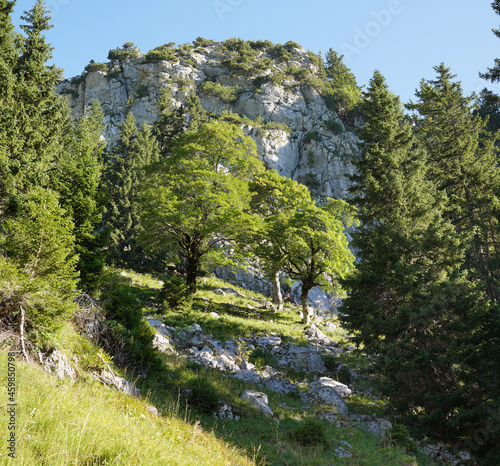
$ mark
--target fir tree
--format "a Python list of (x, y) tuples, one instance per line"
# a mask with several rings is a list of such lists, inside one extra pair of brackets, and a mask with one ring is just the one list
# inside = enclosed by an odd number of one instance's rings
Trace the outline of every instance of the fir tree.
[(485, 400), (480, 391), (474, 388), (480, 374), (476, 367), (479, 346), (475, 339), (469, 344), (471, 334), (483, 333), (479, 318), (487, 309), (477, 289), (460, 270), (463, 264), (465, 248), (446, 212), (446, 194), (437, 190), (431, 178), (430, 159), (416, 144), (398, 98), (389, 91), (382, 75), (376, 72), (370, 83), (364, 106), (366, 124), (361, 133), (364, 151), (362, 160), (357, 163), (358, 173), (354, 178), (355, 203), (359, 207), (361, 227), (353, 233), (353, 244), (360, 257), (357, 271), (343, 283), (352, 290), (342, 306), (341, 318), (346, 328), (354, 332), (356, 342), (364, 345), (369, 352), (376, 355), (376, 366), (380, 375), (381, 386), (401, 411), (408, 414), (419, 408), (419, 422), (427, 426), (428, 432), (448, 439), (480, 422), (469, 413), (480, 407)]
[(77, 278), (75, 267), (77, 258), (74, 253), (73, 225), (60, 206), (56, 192), (38, 187), (31, 190), (29, 194), (22, 196), (21, 207), (16, 217), (7, 219), (4, 225), (4, 235), (0, 242), (0, 288), (1, 292), (0, 307), (0, 316), (4, 321), (17, 322), (21, 338), (26, 330), (33, 341), (39, 343), (65, 319), (70, 316), (74, 306), (73, 301)]
[(158, 160), (158, 148), (150, 129), (145, 122), (138, 131), (134, 117), (130, 112), (119, 131), (119, 138), (110, 155), (111, 160), (108, 166), (108, 175), (106, 184), (109, 200), (104, 226), (109, 233), (111, 250), (109, 259), (136, 269), (141, 268), (141, 264), (145, 259), (143, 249), (137, 246), (137, 239), (140, 231), (140, 227), (137, 209), (137, 195), (142, 181), (145, 175), (145, 167)]

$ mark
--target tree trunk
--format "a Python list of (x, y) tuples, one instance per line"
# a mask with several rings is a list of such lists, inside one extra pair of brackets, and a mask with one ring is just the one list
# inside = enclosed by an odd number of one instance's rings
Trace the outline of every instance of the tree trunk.
[(309, 313), (308, 304), (308, 294), (311, 288), (307, 288), (302, 285), (302, 290), (300, 300), (301, 298), (302, 310), (303, 314), (302, 319), (302, 323), (305, 325), (309, 325), (311, 321), (311, 314)]
[(186, 283), (188, 287), (190, 295), (196, 293), (196, 288), (197, 274), (199, 262), (199, 258), (197, 255), (189, 254), (187, 259), (186, 270), (187, 275), (186, 279)]
[(280, 272), (278, 269), (274, 269), (272, 275), (272, 282), (273, 286), (272, 295), (272, 301), (277, 307), (278, 311), (283, 311), (283, 300), (281, 291), (280, 278)]

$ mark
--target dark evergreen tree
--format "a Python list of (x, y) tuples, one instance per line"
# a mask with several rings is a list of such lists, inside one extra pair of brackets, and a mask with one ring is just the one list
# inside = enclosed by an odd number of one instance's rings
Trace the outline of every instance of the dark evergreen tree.
[(363, 107), (366, 123), (361, 133), (364, 151), (362, 160), (356, 163), (358, 173), (354, 178), (354, 201), (359, 208), (361, 227), (353, 233), (353, 244), (360, 258), (356, 273), (343, 283), (352, 290), (342, 307), (341, 319), (346, 328), (354, 332), (356, 341), (376, 356), (376, 366), (382, 388), (402, 412), (409, 414), (418, 412), (418, 422), (427, 427), (427, 432), (448, 440), (480, 424), (479, 412), (486, 400), (483, 393), (476, 387), (481, 373), (476, 368), (479, 345), (470, 335), (482, 333), (480, 317), (487, 309), (477, 289), (460, 270), (464, 260), (465, 247), (447, 215), (445, 193), (437, 189), (431, 179), (430, 160), (412, 137), (411, 123), (405, 118), (400, 100), (389, 91), (382, 75), (377, 71), (371, 81)]
[[(477, 388), (469, 395), (474, 405), (462, 427), (478, 422), (481, 429), (491, 423), (491, 444), (498, 440), (500, 424), (495, 414), (499, 409), (500, 336), (500, 174), (498, 155), (495, 145), (499, 134), (490, 134), (486, 129), (487, 121), (478, 113), (472, 97), (463, 96), (460, 83), (454, 81), (449, 69), (442, 65), (435, 67), (437, 79), (423, 82), (417, 93), (418, 101), (408, 107), (418, 112), (414, 117), (417, 134), (429, 153), (430, 178), (435, 184), (439, 192), (446, 196), (444, 215), (451, 223), (465, 251), (465, 256), (461, 269), (465, 277), (460, 289), (474, 289), (473, 301), (468, 301), (469, 310), (464, 314), (469, 320), (469, 330), (463, 334), (462, 346), (469, 350), (461, 356), (470, 368), (462, 374), (468, 379), (468, 384)], [(488, 448), (476, 444), (475, 448)]]
[(339, 56), (337, 52), (330, 48), (325, 58), (325, 66), (326, 76), (330, 82), (332, 90), (331, 94), (336, 103), (336, 110), (342, 115), (348, 114), (361, 102), (361, 87), (358, 86), (355, 76), (347, 66), (343, 62), (343, 55)]
[[(500, 59), (498, 58), (494, 60), (494, 65), (492, 68), (488, 68), (487, 72), (483, 73), (479, 73), (480, 77), (487, 80), (491, 81), (493, 83), (500, 81)], [(491, 5), (496, 14), (500, 14), (500, 0), (494, 0)], [(496, 37), (500, 38), (500, 29), (493, 29), (492, 31)]]
[(119, 131), (119, 138), (110, 155), (111, 159), (108, 168), (106, 187), (109, 199), (104, 226), (109, 233), (110, 244), (111, 248), (108, 259), (118, 264), (127, 266), (141, 271), (146, 259), (143, 249), (137, 245), (137, 240), (140, 230), (137, 208), (137, 193), (145, 175), (145, 167), (158, 160), (158, 148), (150, 129), (145, 122), (138, 131), (134, 116), (129, 113)]
[(104, 129), (104, 115), (97, 100), (92, 103), (85, 117), (75, 125), (69, 122), (67, 127), (65, 149), (58, 154), (56, 166), (51, 175), (51, 184), (60, 195), (60, 200), (67, 213), (73, 219), (74, 225), (75, 245), (79, 258), (77, 268), (80, 273), (80, 286), (90, 290), (98, 287), (104, 264), (104, 251), (105, 233), (98, 231), (101, 224), (104, 205), (104, 199), (100, 188), (103, 169), (103, 158), (105, 143), (102, 137)]

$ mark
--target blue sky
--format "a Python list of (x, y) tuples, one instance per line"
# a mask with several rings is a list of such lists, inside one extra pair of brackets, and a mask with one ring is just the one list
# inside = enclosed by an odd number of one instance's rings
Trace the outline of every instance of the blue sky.
[[(115, 2), (108, 0), (46, 0), (46, 5), (52, 10), (54, 28), (47, 33), (48, 40), (54, 47), (54, 63), (65, 70), (65, 77), (71, 77), (80, 74), (91, 59), (98, 61), (106, 61), (108, 50), (132, 41), (144, 52), (168, 42), (183, 43), (190, 42), (199, 36), (216, 40), (238, 37), (245, 39), (268, 39), (275, 43), (283, 43), (290, 40), (300, 43), (305, 49), (326, 52), (330, 47), (345, 55), (344, 61), (354, 73), (360, 85), (366, 85), (376, 68), (386, 76), (390, 88), (405, 102), (412, 99), (421, 79), (432, 79), (435, 74), (432, 68), (443, 61), (456, 74), (467, 94), (478, 91), (487, 86), (500, 94), (500, 86), (494, 86), (478, 78), (478, 72), (486, 70), (500, 54), (500, 41), (491, 32), (492, 28), (500, 27), (500, 18), (491, 8), (491, 0), (311, 0), (307, 1), (239, 0), (141, 0), (123, 0)], [(18, 0), (13, 19), (17, 25), (22, 12), (32, 7), (35, 0)]]

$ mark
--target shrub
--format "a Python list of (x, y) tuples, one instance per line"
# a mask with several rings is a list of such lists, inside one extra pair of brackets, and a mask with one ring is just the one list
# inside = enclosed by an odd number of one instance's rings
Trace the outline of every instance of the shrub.
[(401, 424), (394, 424), (391, 433), (391, 438), (394, 443), (400, 446), (410, 453), (416, 453), (419, 451), (419, 447), (417, 441), (413, 440), (410, 436), (408, 429), (405, 425)]
[(210, 415), (217, 411), (219, 404), (219, 395), (216, 389), (210, 381), (203, 377), (198, 377), (190, 387), (191, 393), (189, 396), (189, 405), (203, 414)]
[(337, 375), (338, 381), (347, 385), (351, 384), (352, 382), (352, 377), (351, 372), (349, 368), (346, 364), (342, 364), (339, 369), (338, 368)]
[(319, 420), (315, 418), (308, 418), (298, 426), (293, 433), (293, 436), (297, 443), (306, 446), (323, 444), (327, 444), (326, 430), (324, 424)]
[(141, 54), (137, 46), (135, 46), (133, 42), (128, 42), (122, 45), (122, 49), (118, 47), (109, 51), (108, 55), (108, 59), (113, 60), (117, 59), (134, 58), (138, 57)]
[(307, 132), (304, 136), (303, 140), (304, 144), (307, 144), (314, 140), (315, 141), (320, 141), (321, 139), (321, 137), (318, 132)]
[(150, 63), (155, 63), (161, 61), (169, 61), (173, 62), (178, 61), (178, 57), (177, 57), (173, 48), (175, 45), (175, 43), (170, 43), (159, 46), (152, 50), (147, 53), (144, 58), (145, 62)]
[(334, 133), (341, 133), (345, 130), (344, 129), (343, 125), (339, 122), (335, 120), (332, 119), (330, 120), (325, 121), (325, 124), (328, 129)]
[(197, 37), (193, 42), (193, 46), (198, 47), (206, 47), (215, 44), (215, 41), (208, 39), (206, 39), (202, 37)]
[(263, 349), (258, 348), (253, 350), (249, 356), (249, 362), (253, 364), (258, 368), (261, 368), (267, 365), (271, 365), (273, 361), (273, 356), (271, 352)]
[(101, 71), (106, 72), (108, 71), (108, 65), (105, 63), (97, 63), (92, 60), (91, 61), (84, 69), (88, 72), (97, 72)]
[(214, 97), (219, 98), (225, 102), (229, 103), (234, 102), (237, 98), (237, 87), (225, 86), (217, 82), (208, 81), (204, 83), (199, 87), (199, 92), (205, 95)]
[(179, 275), (175, 274), (170, 274), (165, 279), (160, 294), (160, 299), (162, 302), (164, 308), (175, 309), (184, 305), (185, 305), (189, 298), (189, 290), (185, 282), (185, 279)]

